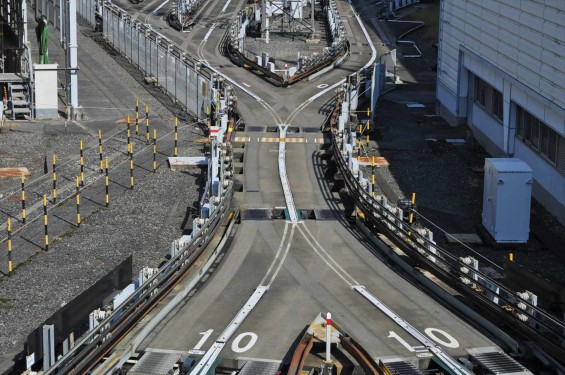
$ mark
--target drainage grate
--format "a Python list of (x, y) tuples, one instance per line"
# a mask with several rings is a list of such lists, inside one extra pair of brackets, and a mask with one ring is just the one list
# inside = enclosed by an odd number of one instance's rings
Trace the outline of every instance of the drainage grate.
[(256, 126), (247, 126), (246, 130), (249, 132), (264, 132), (266, 131), (266, 127)]
[(271, 210), (269, 209), (245, 209), (241, 211), (241, 220), (271, 220)]
[(384, 364), (391, 374), (400, 375), (419, 375), (423, 374), (410, 363), (405, 361), (391, 361)]
[(472, 354), (475, 360), (490, 372), (501, 375), (503, 374), (524, 375), (532, 373), (507, 354), (503, 352), (488, 352), (486, 353)]
[(131, 369), (127, 374), (138, 375), (167, 375), (180, 358), (181, 354), (154, 352), (146, 352), (141, 358)]
[(238, 375), (275, 375), (281, 365), (278, 363), (270, 362), (248, 361), (244, 365)]

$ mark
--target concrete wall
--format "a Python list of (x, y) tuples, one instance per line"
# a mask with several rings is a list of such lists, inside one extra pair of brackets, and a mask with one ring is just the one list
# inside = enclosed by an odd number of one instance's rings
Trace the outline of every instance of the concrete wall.
[[(516, 105), (521, 106), (565, 138), (565, 65), (562, 60), (565, 55), (565, 0), (442, 0), (441, 6), (438, 69), (437, 109), (439, 113), (452, 125), (467, 123), (477, 139), (491, 155), (517, 157), (528, 163), (534, 172), (533, 195), (565, 224), (565, 176), (552, 165), (515, 136)], [(496, 120), (473, 102), (473, 84), (475, 75), (503, 94), (503, 122)]]

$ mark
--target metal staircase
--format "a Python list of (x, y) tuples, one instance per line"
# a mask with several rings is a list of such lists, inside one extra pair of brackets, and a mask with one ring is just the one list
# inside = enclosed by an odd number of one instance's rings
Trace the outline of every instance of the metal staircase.
[(20, 82), (12, 82), (8, 83), (8, 97), (7, 108), (5, 112), (6, 116), (11, 118), (12, 120), (21, 119), (31, 119), (31, 105), (29, 85), (27, 81), (23, 80)]

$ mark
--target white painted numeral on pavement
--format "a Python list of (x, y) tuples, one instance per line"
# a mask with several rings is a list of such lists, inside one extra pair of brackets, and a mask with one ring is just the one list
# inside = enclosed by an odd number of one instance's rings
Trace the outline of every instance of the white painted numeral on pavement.
[(209, 338), (213, 331), (213, 329), (210, 329), (208, 330), (199, 334), (203, 335), (203, 336), (193, 349), (195, 350), (199, 350), (204, 344), (208, 338)]
[[(408, 350), (411, 352), (413, 352), (420, 351), (420, 347), (413, 347), (410, 345), (402, 338), (396, 333), (393, 331), (389, 331), (389, 335), (388, 338), (394, 338)], [(424, 351), (426, 351), (425, 348)]]
[[(247, 351), (251, 349), (257, 341), (258, 337), (255, 333), (251, 332), (244, 332), (239, 335), (233, 340), (232, 345), (232, 351), (236, 353), (242, 353)], [(249, 342), (244, 346), (240, 348), (240, 343), (246, 336), (250, 336)]]
[[(439, 344), (446, 347), (451, 348), (458, 348), (459, 344), (457, 340), (452, 336), (446, 332), (440, 329), (434, 328), (427, 328), (426, 327), (425, 332), (431, 339), (435, 341)], [(443, 338), (438, 338), (438, 336), (436, 336), (436, 332), (443, 336), (446, 340), (441, 339)]]
[(321, 89), (324, 88), (325, 88), (329, 86), (328, 84), (320, 84), (316, 87)]

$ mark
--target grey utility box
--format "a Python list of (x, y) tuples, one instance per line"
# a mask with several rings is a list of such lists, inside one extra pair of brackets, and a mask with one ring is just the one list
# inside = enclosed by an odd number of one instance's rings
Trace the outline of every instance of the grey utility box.
[(532, 180), (532, 170), (525, 162), (516, 158), (485, 158), (482, 224), (497, 243), (527, 243), (529, 236)]

